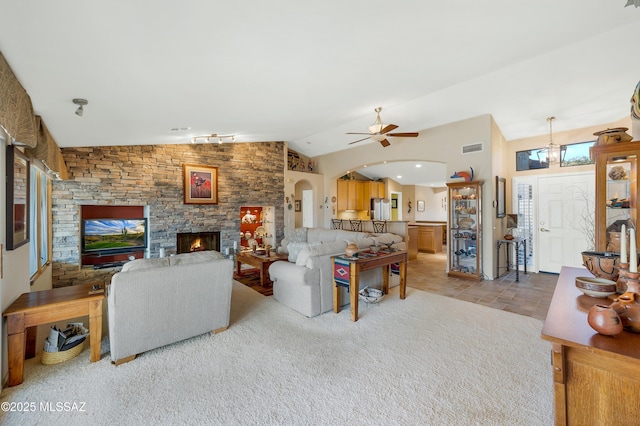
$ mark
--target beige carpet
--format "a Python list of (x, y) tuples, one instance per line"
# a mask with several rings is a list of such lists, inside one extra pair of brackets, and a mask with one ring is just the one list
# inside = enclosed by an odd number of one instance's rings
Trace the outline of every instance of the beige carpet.
[(399, 300), (397, 286), (377, 306), (361, 304), (359, 322), (350, 322), (348, 309), (336, 314), (331, 312), (309, 319), (237, 282), (233, 288), (231, 327), (219, 335), (205, 335), (140, 355), (135, 361), (116, 367), (110, 364), (106, 337), (101, 361), (91, 364), (87, 347), (78, 358), (59, 365), (43, 366), (37, 358), (26, 362), (24, 384), (2, 390), (1, 403), (33, 403), (33, 412), (0, 412), (0, 424), (84, 425), (107, 424), (333, 425), (337, 424), (400, 425), (553, 425), (553, 404), (549, 344), (540, 339), (542, 321), (409, 288), (405, 301)]

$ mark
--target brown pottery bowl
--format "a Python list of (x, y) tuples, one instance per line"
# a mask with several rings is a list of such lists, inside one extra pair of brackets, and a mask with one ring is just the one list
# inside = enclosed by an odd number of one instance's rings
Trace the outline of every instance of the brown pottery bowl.
[(586, 251), (582, 253), (583, 265), (596, 277), (614, 281), (617, 280), (618, 274), (618, 266), (620, 257), (618, 253), (606, 252), (594, 252)]
[(592, 297), (605, 298), (616, 293), (616, 282), (602, 278), (584, 277), (577, 277), (575, 281), (575, 286), (585, 294)]

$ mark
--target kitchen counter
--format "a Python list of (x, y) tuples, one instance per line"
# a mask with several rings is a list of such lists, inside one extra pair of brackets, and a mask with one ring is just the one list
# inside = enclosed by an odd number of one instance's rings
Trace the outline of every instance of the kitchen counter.
[(417, 222), (409, 224), (410, 227), (418, 229), (418, 250), (430, 253), (438, 253), (442, 252), (444, 243), (446, 245), (446, 222)]

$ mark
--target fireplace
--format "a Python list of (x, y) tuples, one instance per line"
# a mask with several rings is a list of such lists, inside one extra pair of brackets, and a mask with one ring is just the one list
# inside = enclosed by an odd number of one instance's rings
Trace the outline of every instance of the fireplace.
[(206, 232), (184, 233), (177, 233), (177, 253), (188, 253), (198, 251), (204, 251), (211, 250), (220, 251), (220, 231), (216, 232)]

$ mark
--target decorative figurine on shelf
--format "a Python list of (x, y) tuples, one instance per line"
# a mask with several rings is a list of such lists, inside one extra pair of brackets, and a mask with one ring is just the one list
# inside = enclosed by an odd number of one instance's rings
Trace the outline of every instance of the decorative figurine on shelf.
[(454, 172), (454, 174), (450, 177), (453, 179), (460, 178), (464, 178), (465, 181), (468, 182), (472, 181), (474, 176), (474, 171), (472, 167), (470, 167), (470, 172), (463, 171), (461, 172)]

